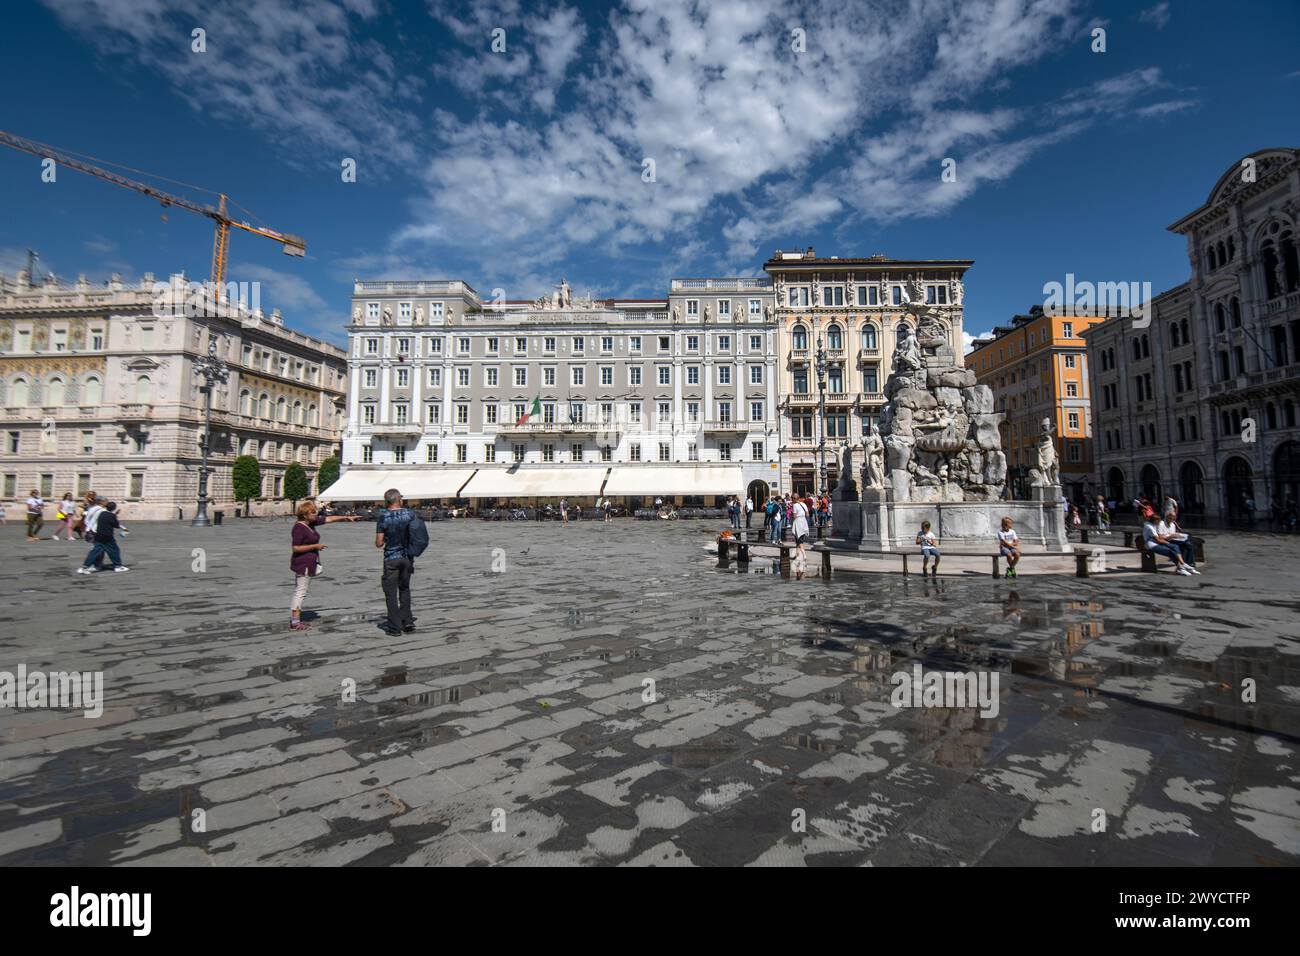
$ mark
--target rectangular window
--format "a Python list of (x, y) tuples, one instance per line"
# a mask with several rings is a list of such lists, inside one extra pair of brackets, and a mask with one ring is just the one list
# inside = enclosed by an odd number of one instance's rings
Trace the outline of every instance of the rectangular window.
[(752, 298), (748, 300), (748, 314), (751, 319), (762, 317), (762, 300)]
[(698, 316), (699, 312), (699, 300), (689, 299), (686, 302), (686, 316)]
[(378, 319), (380, 316), (380, 305), (376, 302), (369, 302), (366, 307), (366, 314), (368, 319)]
[(837, 286), (832, 286), (823, 288), (823, 305), (830, 306), (844, 306), (844, 292), (843, 287)]
[(368, 338), (366, 341), (366, 354), (371, 355), (377, 355), (379, 352), (379, 338)]
[(403, 337), (397, 339), (397, 352), (400, 354), (409, 354), (410, 350), (410, 339)]
[(731, 366), (727, 365), (718, 365), (718, 385), (727, 385), (731, 384)]
[(499, 383), (499, 369), (493, 367), (485, 368), (485, 387), (496, 387)]
[(426, 339), (427, 353), (430, 355), (441, 355), (443, 343), (441, 338), (430, 337)]
[(757, 385), (762, 384), (763, 378), (763, 367), (759, 365), (749, 365), (749, 379), (751, 385)]
[(750, 344), (749, 347), (751, 352), (761, 352), (763, 351), (761, 335), (751, 335), (749, 339)]
[(362, 423), (368, 425), (373, 425), (376, 420), (375, 404), (366, 404), (362, 406)]
[(396, 387), (401, 388), (405, 388), (409, 386), (409, 369), (405, 368), (398, 368), (396, 371)]
[(658, 446), (659, 454), (658, 460), (662, 462), (667, 462), (671, 460), (671, 447), (670, 443), (660, 442)]
[(642, 336), (631, 336), (629, 339), (629, 350), (633, 353), (640, 353), (642, 349)]
[(546, 336), (544, 339), (544, 353), (553, 354), (556, 350), (556, 338), (553, 336)]
[(516, 443), (512, 445), (512, 458), (515, 463), (521, 463), (525, 460), (526, 448), (524, 444)]
[(463, 463), (467, 462), (467, 443), (456, 443), (456, 461), (459, 463)]
[(753, 441), (751, 444), (751, 460), (757, 462), (764, 460), (764, 442), (760, 441)]
[(496, 459), (496, 448), (494, 444), (485, 444), (484, 449), (484, 461), (487, 463), (495, 463)]
[(364, 387), (370, 389), (377, 387), (377, 370), (372, 368), (364, 370)]
[(699, 352), (699, 335), (687, 335), (687, 351), (692, 352)]
[(1067, 355), (1064, 357), (1065, 361), (1065, 368), (1072, 369), (1076, 368), (1076, 361), (1077, 357), (1074, 355)]
[(92, 350), (102, 350), (104, 347), (104, 336), (103, 331), (97, 329), (90, 332), (90, 346)]
[(629, 378), (629, 385), (634, 386), (640, 386), (642, 383), (642, 369), (638, 366), (630, 366), (628, 370)]
[(430, 317), (440, 319), (444, 316), (444, 303), (440, 302), (430, 302)]
[(607, 445), (601, 447), (601, 462), (611, 462), (613, 450), (611, 446)]
[(700, 368), (697, 366), (690, 366), (686, 368), (687, 376), (687, 384), (690, 385), (698, 386), (700, 381)]
[(408, 406), (405, 404), (395, 404), (393, 408), (395, 424), (406, 424), (408, 417)]
[(486, 341), (486, 353), (494, 355), (499, 353), (499, 337), (488, 337)]
[(688, 402), (686, 405), (687, 417), (687, 421), (691, 423), (698, 423), (699, 419), (700, 403), (696, 402)]
[(554, 444), (548, 443), (542, 444), (542, 458), (543, 462), (554, 462), (555, 458), (555, 448)]
[(553, 402), (543, 403), (542, 409), (543, 415), (543, 423), (548, 424), (553, 424), (556, 420), (556, 403)]
[(373, 463), (373, 448), (368, 444), (362, 446), (362, 463)]
[(719, 444), (719, 461), (731, 461), (731, 447), (730, 443), (723, 442)]
[(498, 423), (498, 406), (494, 403), (484, 403), (484, 423), (494, 425)]
[(513, 384), (517, 387), (527, 386), (527, 366), (517, 366), (513, 368)]
[(556, 383), (556, 369), (553, 367), (548, 367), (543, 369), (543, 386), (554, 386)]
[(688, 444), (687, 451), (687, 460), (693, 462), (698, 462), (699, 458), (698, 447), (696, 443), (692, 442)]
[(661, 386), (667, 386), (671, 384), (671, 368), (667, 366), (658, 366), (658, 384)]
[(457, 387), (470, 387), (470, 369), (467, 367), (456, 367), (456, 383)]
[(582, 366), (571, 366), (571, 384), (574, 386), (583, 386), (585, 383), (585, 368)]
[(438, 448), (438, 444), (430, 444), (426, 446), (426, 461), (429, 463), (437, 463), (439, 459)]
[(441, 407), (439, 403), (430, 403), (426, 405), (426, 424), (441, 424)]
[(406, 445), (394, 445), (394, 462), (398, 464), (402, 464), (406, 462)]
[(17, 475), (12, 473), (4, 474), (4, 497), (7, 499), (12, 499), (16, 497), (16, 489)]
[[(129, 477), (128, 497), (134, 499), (138, 499), (143, 497), (144, 472), (132, 472)], [(44, 494), (50, 494), (46, 490)]]
[(599, 369), (600, 383), (601, 386), (613, 386), (614, 372), (613, 367), (605, 366)]
[(470, 337), (465, 336), (457, 338), (457, 353), (466, 355), (470, 354), (471, 348), (471, 341)]
[(658, 336), (658, 347), (660, 352), (668, 352), (671, 348), (671, 340), (670, 336)]
[(601, 336), (601, 349), (602, 353), (611, 353), (613, 350), (613, 336)]
[(11, 454), (18, 454), (20, 450), (21, 431), (9, 431), (7, 434), (7, 451)]
[(526, 354), (527, 350), (527, 341), (526, 337), (516, 337), (514, 341), (514, 350), (516, 354)]
[[(78, 473), (76, 481), (76, 495), (83, 496), (90, 490), (91, 476), (89, 473)], [(7, 481), (6, 484), (6, 495), (10, 494), (7, 489)]]
[(573, 462), (582, 463), (584, 456), (584, 445), (581, 443), (572, 443), (570, 449), (570, 460)]
[(1077, 383), (1069, 382), (1066, 385), (1066, 397), (1077, 397), (1078, 391)]
[(763, 411), (764, 407), (764, 403), (760, 401), (751, 401), (750, 406), (750, 421), (755, 422), (762, 422), (764, 418)]
[(657, 416), (658, 420), (661, 425), (671, 423), (672, 412), (670, 402), (659, 402), (657, 405)]
[(579, 354), (583, 353), (585, 350), (585, 337), (579, 336), (572, 337), (572, 353)]
[(1073, 326), (1072, 322), (1062, 322), (1062, 338), (1073, 338)]
[(731, 335), (718, 335), (718, 348), (719, 352), (731, 352)]
[(1077, 431), (1079, 428), (1079, 413), (1075, 411), (1068, 412), (1067, 426), (1070, 431)]
[(633, 462), (641, 462), (641, 447), (639, 443), (633, 443), (629, 445), (629, 460)]

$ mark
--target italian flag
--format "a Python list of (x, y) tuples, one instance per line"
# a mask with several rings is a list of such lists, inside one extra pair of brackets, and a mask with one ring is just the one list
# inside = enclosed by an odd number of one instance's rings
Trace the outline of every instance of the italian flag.
[(529, 411), (523, 415), (516, 421), (516, 425), (520, 425), (525, 423), (531, 418), (535, 416), (541, 417), (542, 411), (540, 401), (540, 394), (533, 399)]

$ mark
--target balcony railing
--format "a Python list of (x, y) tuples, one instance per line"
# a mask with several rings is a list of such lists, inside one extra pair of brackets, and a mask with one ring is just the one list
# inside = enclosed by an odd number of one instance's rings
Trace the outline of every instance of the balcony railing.
[(871, 362), (878, 361), (881, 357), (881, 352), (880, 348), (869, 348), (863, 347), (858, 349), (858, 356), (857, 358), (858, 364), (867, 364)]
[(704, 433), (747, 433), (750, 429), (749, 423), (728, 419), (723, 420), (708, 420), (704, 422), (703, 429)]
[(119, 406), (118, 420), (124, 422), (146, 421), (152, 418), (153, 409), (151, 404), (139, 403), (127, 403)]
[(857, 399), (859, 405), (882, 404), (885, 402), (885, 395), (880, 392), (860, 392)]
[(423, 427), (419, 421), (412, 420), (402, 423), (382, 423), (366, 426), (371, 435), (405, 435), (422, 433)]
[(497, 428), (498, 434), (541, 435), (588, 435), (602, 432), (617, 433), (622, 431), (622, 424), (613, 422), (557, 422), (547, 422), (501, 423)]

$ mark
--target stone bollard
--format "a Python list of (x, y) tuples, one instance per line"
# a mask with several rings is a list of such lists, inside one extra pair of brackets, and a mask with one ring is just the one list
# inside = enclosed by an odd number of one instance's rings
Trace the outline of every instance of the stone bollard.
[(729, 563), (729, 549), (730, 541), (727, 539), (719, 539), (717, 543), (717, 567), (722, 568), (726, 568)]

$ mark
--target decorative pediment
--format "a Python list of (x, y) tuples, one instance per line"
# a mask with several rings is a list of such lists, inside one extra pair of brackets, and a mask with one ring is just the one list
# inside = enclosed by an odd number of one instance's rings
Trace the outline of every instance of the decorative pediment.
[(146, 356), (137, 356), (126, 363), (125, 368), (131, 371), (144, 372), (152, 371), (161, 367), (158, 362)]

